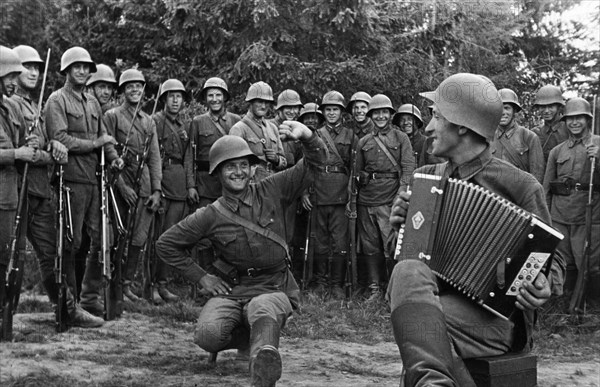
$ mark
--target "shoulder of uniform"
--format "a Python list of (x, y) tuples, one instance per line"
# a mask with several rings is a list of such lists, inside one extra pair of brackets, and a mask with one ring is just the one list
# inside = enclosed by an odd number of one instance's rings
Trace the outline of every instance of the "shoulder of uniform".
[(230, 117), (239, 121), (240, 119), (241, 121), (241, 116), (235, 113), (227, 111), (226, 114), (227, 117)]

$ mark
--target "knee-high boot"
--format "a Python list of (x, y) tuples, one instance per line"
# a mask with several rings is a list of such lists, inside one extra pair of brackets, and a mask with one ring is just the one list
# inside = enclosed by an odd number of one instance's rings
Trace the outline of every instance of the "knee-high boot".
[(270, 387), (274, 386), (281, 376), (282, 370), (282, 365), (281, 358), (278, 351), (281, 324), (276, 320), (269, 317), (261, 317), (255, 321), (251, 328), (250, 335), (250, 362), (251, 386), (256, 387)]
[(328, 256), (321, 254), (315, 254), (313, 258), (313, 271), (314, 269), (313, 277), (315, 282), (317, 286), (316, 286), (315, 290), (320, 291), (324, 290), (327, 283), (328, 269)]
[(330, 269), (330, 277), (329, 281), (330, 289), (331, 293), (337, 298), (344, 298), (345, 296), (344, 290), (345, 280), (347, 265), (347, 256), (340, 254), (335, 254), (332, 258)]
[(384, 264), (384, 258), (382, 254), (375, 254), (366, 256), (367, 278), (369, 291), (370, 295), (369, 300), (374, 300), (380, 297), (381, 293), (380, 289), (382, 265)]
[(404, 386), (425, 386), (432, 385), (441, 386), (476, 387), (461, 360), (452, 349), (443, 312), (433, 305), (424, 303), (413, 303), (399, 306), (392, 313), (391, 317), (394, 336), (400, 352), (405, 373)]
[(80, 301), (80, 305), (85, 309), (95, 315), (100, 316), (103, 314), (104, 308), (102, 297), (103, 282), (102, 275), (102, 264), (97, 260), (88, 260), (82, 282), (81, 286)]
[(133, 293), (132, 289), (131, 289), (137, 268), (138, 262), (142, 247), (130, 245), (127, 256), (127, 262), (125, 263), (125, 267), (123, 283), (123, 295), (133, 302), (137, 302), (141, 299)]

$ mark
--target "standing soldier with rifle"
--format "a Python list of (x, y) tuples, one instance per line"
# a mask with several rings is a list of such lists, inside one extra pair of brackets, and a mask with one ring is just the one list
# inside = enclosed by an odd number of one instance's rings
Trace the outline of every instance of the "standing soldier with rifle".
[(107, 65), (98, 63), (96, 72), (92, 74), (86, 84), (89, 92), (97, 98), (102, 108), (102, 112), (104, 113), (114, 107), (113, 98), (114, 89), (117, 83), (113, 70)]
[[(189, 122), (183, 122), (180, 113), (185, 101), (186, 93), (184, 85), (178, 79), (169, 79), (163, 83), (159, 97), (164, 105), (164, 110), (152, 116), (157, 129), (157, 134), (162, 162), (162, 191), (164, 196), (161, 205), (164, 212), (158, 215), (159, 221), (154, 224), (157, 229), (157, 235), (161, 234), (186, 216), (189, 210), (186, 201), (188, 194), (186, 183), (185, 156), (189, 149)], [(180, 298), (167, 290), (167, 276), (170, 271), (168, 265), (155, 257), (147, 257), (153, 262), (151, 266), (154, 276), (152, 280), (153, 284), (152, 299), (153, 303), (172, 302), (177, 302)]]
[[(45, 87), (45, 71), (38, 103), (33, 101), (32, 95), (38, 83), (41, 68), (44, 64), (36, 50), (29, 46), (21, 45), (14, 49), (21, 59), (26, 70), (18, 78), (18, 90), (11, 98), (19, 107), (31, 134), (38, 137), (40, 149), (49, 149), (53, 154), (40, 150), (41, 157), (39, 161), (28, 166), (28, 175), (22, 178), (27, 180), (27, 235), (37, 255), (43, 285), (52, 304), (56, 307), (59, 301), (59, 286), (56, 281), (54, 271), (57, 252), (56, 223), (57, 208), (49, 178), (49, 165), (52, 172), (54, 161), (62, 165), (67, 163), (67, 148), (58, 141), (49, 139), (44, 122), (40, 116), (41, 103)], [(94, 326), (101, 325), (99, 321), (90, 316), (75, 305), (73, 294), (67, 289), (65, 296), (67, 309), (71, 308), (73, 318), (60, 323), (64, 325), (87, 326)]]
[[(567, 102), (562, 120), (566, 122), (566, 126), (569, 132), (569, 139), (550, 151), (543, 184), (554, 227), (565, 236), (557, 247), (557, 253), (564, 257), (567, 267), (567, 275), (571, 275), (576, 271), (583, 272), (587, 271), (590, 279), (590, 284), (596, 281), (596, 293), (598, 289), (597, 283), (600, 279), (600, 238), (596, 237), (600, 234), (600, 136), (591, 133), (592, 114), (590, 105), (584, 98), (573, 98)], [(581, 313), (581, 302), (571, 304), (570, 313)], [(590, 218), (586, 219), (589, 198), (592, 198)], [(591, 231), (595, 238), (587, 239), (586, 226), (591, 227)], [(586, 295), (573, 293), (571, 297), (584, 299)], [(588, 250), (584, 249), (586, 240), (590, 245)], [(569, 294), (572, 289), (565, 289)], [(582, 280), (578, 275), (578, 281)], [(583, 266), (586, 261), (587, 267)], [(586, 225), (587, 220), (590, 224)], [(585, 257), (586, 252), (589, 256)]]
[(127, 256), (123, 278), (123, 296), (132, 302), (139, 302), (139, 298), (132, 290), (133, 283), (137, 268), (140, 254), (147, 239), (154, 214), (159, 209), (162, 192), (161, 188), (162, 172), (159, 147), (154, 120), (147, 114), (136, 108), (142, 101), (145, 84), (145, 78), (139, 70), (129, 69), (122, 73), (119, 79), (118, 91), (124, 94), (124, 103), (106, 112), (104, 116), (104, 122), (108, 131), (117, 139), (118, 143), (123, 144), (122, 157), (125, 161), (125, 167), (122, 173), (117, 177), (118, 199), (121, 214), (127, 214), (125, 237), (121, 237), (119, 241), (115, 259), (122, 260), (127, 247)]
[[(82, 245), (82, 237), (85, 232), (91, 239), (90, 252), (87, 256), (82, 284), (82, 307), (97, 314), (102, 311), (103, 305), (97, 295), (98, 291), (94, 287), (101, 281), (102, 269), (98, 259), (101, 238), (100, 231), (100, 193), (96, 174), (99, 166), (99, 149), (104, 148), (109, 163), (116, 168), (122, 167), (122, 162), (114, 147), (115, 139), (107, 133), (101, 122), (102, 112), (100, 105), (93, 96), (85, 92), (85, 86), (90, 74), (96, 71), (96, 67), (87, 50), (80, 47), (72, 47), (62, 54), (60, 72), (67, 77), (64, 87), (52, 93), (48, 99), (45, 110), (46, 127), (51, 138), (60, 142), (67, 147), (69, 154), (69, 161), (64, 167), (64, 184), (71, 194), (70, 204), (73, 229), (73, 239), (65, 248), (65, 257), (76, 257)], [(79, 290), (74, 283), (69, 282), (69, 286), (75, 291), (73, 295), (77, 295)], [(72, 261), (65, 267), (68, 273), (73, 270)], [(94, 324), (101, 325), (102, 320), (93, 318)], [(88, 292), (97, 297), (87, 297)]]
[(388, 240), (392, 232), (389, 218), (393, 201), (399, 193), (406, 190), (414, 169), (415, 161), (408, 135), (391, 124), (391, 118), (395, 111), (389, 98), (381, 93), (373, 97), (369, 106), (368, 116), (374, 121), (375, 131), (358, 141), (357, 149), (358, 207), (358, 218), (359, 270), (367, 273), (367, 285), (369, 289), (369, 300), (377, 300), (381, 295), (380, 287), (383, 282), (382, 274), (386, 272), (386, 267), (393, 267), (393, 251), (389, 251)]

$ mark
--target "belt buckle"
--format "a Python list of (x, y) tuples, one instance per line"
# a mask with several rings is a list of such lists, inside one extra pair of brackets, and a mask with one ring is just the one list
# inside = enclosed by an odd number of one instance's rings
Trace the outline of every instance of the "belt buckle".
[(247, 271), (247, 276), (252, 277), (254, 277), (254, 274), (256, 270), (255, 268), (248, 268)]
[(371, 179), (375, 179), (374, 180), (378, 179), (376, 171), (375, 173), (374, 171), (371, 175)]
[(575, 191), (582, 191), (584, 190), (582, 184), (578, 183), (576, 183), (574, 187), (575, 189)]
[(329, 168), (331, 166), (327, 165), (325, 167), (325, 173), (330, 173)]

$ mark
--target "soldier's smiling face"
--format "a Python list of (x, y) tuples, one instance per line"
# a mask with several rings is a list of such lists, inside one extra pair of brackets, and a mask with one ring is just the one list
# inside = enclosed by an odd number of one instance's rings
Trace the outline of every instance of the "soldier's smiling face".
[(577, 138), (584, 136), (587, 132), (589, 118), (585, 115), (577, 115), (573, 116), (569, 116), (565, 118), (567, 128), (572, 135)]
[(541, 117), (546, 123), (550, 123), (554, 121), (560, 109), (561, 105), (557, 104), (550, 104), (548, 105), (540, 105), (538, 109), (541, 113)]
[(297, 120), (298, 117), (300, 112), (300, 106), (285, 106), (280, 109), (282, 116), (285, 120)]
[(341, 118), (341, 108), (338, 106), (332, 105), (328, 105), (324, 107), (324, 114), (327, 122), (331, 125), (337, 124), (337, 123)]
[(209, 88), (206, 93), (206, 103), (208, 107), (213, 113), (217, 113), (221, 111), (224, 106), (224, 95), (222, 90), (217, 88)]
[(112, 95), (114, 89), (113, 84), (108, 82), (100, 81), (95, 83), (94, 83), (92, 88), (95, 96), (102, 106), (108, 103)]
[(384, 108), (380, 109), (375, 109), (372, 114), (371, 118), (374, 124), (378, 129), (382, 129), (386, 127), (390, 121), (391, 115), (391, 111), (387, 108)]
[(238, 193), (243, 191), (249, 183), (251, 175), (251, 164), (248, 157), (242, 157), (224, 161), (219, 167), (219, 179), (224, 190), (234, 193)]
[(352, 115), (355, 121), (359, 123), (363, 122), (367, 119), (368, 105), (366, 102), (362, 101), (355, 101), (353, 104), (352, 111)]
[(14, 72), (6, 75), (0, 79), (0, 90), (2, 95), (9, 97), (13, 95), (16, 89), (17, 85), (17, 81), (19, 73), (18, 72)]
[(415, 118), (410, 114), (400, 114), (400, 118), (398, 123), (399, 125), (401, 130), (405, 133), (409, 135), (412, 134), (415, 126)]
[(128, 82), (124, 87), (124, 95), (126, 100), (131, 104), (137, 104), (141, 100), (142, 96), (143, 84), (142, 82), (135, 81), (133, 82)]
[(508, 103), (504, 103), (503, 106), (503, 111), (499, 125), (503, 127), (507, 127), (513, 120), (515, 114), (515, 110), (513, 106), (512, 105)]
[(22, 65), (27, 69), (18, 76), (19, 82), (19, 86), (27, 90), (33, 90), (36, 86), (38, 82), (40, 73), (40, 65), (37, 63), (26, 63)]
[(86, 83), (90, 75), (90, 65), (87, 63), (77, 62), (71, 65), (70, 65), (67, 71), (67, 77), (72, 85), (77, 86), (85, 86)]

